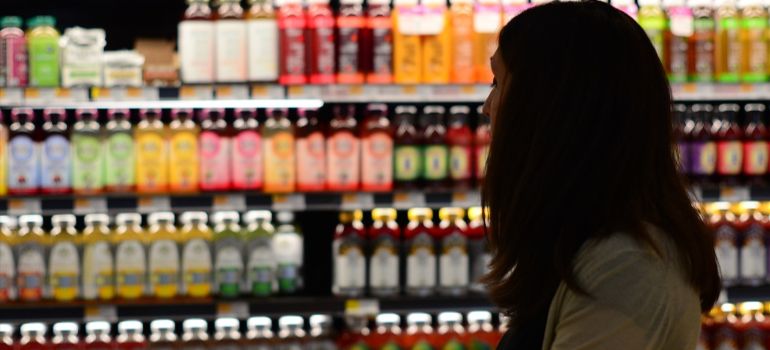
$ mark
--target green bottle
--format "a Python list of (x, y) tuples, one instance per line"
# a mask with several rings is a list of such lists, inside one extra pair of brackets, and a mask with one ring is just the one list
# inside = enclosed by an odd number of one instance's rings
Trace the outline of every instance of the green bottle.
[(102, 190), (104, 183), (103, 178), (104, 172), (102, 171), (103, 167), (102, 138), (101, 130), (96, 111), (86, 110), (77, 112), (77, 121), (74, 125), (71, 138), (73, 161), (72, 175), (73, 183), (73, 190), (77, 193), (85, 194), (98, 192)]
[(54, 18), (49, 16), (39, 16), (28, 20), (29, 30), (27, 34), (28, 46), (29, 68), (29, 74), (30, 86), (37, 87), (58, 87), (60, 84), (60, 63), (59, 44), (60, 34), (55, 27), (56, 22)]
[(221, 297), (231, 298), (239, 296), (240, 291), (240, 285), (243, 274), (243, 237), (239, 223), (239, 213), (228, 211), (215, 213), (213, 217), (214, 229), (215, 269), (215, 289)]
[(277, 216), (279, 224), (273, 237), (273, 249), (277, 266), (277, 277), (279, 292), (283, 294), (295, 294), (302, 286), (303, 244), (303, 237), (298, 227), (293, 224), (294, 216), (292, 212), (279, 212)]
[(272, 243), (273, 237), (275, 230), (271, 222), (272, 214), (268, 211), (263, 211), (249, 211), (244, 216), (244, 221), (246, 225), (244, 236), (246, 249), (246, 253), (247, 285), (252, 295), (257, 296), (269, 296), (273, 291), (275, 268), (275, 260), (273, 252)]

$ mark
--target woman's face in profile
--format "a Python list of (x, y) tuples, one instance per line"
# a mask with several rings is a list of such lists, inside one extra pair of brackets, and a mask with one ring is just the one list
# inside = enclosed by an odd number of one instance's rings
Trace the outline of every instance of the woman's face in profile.
[(496, 117), (499, 101), (500, 90), (498, 87), (498, 82), (504, 81), (505, 73), (505, 67), (501, 60), (499, 49), (490, 59), (491, 68), (494, 78), (491, 86), (492, 88), (484, 104), (483, 109), (484, 114), (490, 117), (493, 122)]

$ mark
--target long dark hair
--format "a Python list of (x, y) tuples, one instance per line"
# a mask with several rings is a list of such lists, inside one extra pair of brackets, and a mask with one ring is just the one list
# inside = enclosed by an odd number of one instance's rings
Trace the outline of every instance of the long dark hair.
[(498, 55), (508, 74), (496, 77), (500, 94), (498, 111), (493, 118), (492, 139), (482, 200), (489, 208), (488, 235), (493, 255), (491, 270), (486, 279), (493, 301), (516, 320), (524, 321), (547, 309), (560, 281), (577, 292), (584, 292), (576, 280), (573, 265), (576, 254), (587, 240), (605, 238), (617, 232), (626, 232), (642, 242), (654, 245), (643, 223), (655, 225), (668, 235), (675, 245), (690, 284), (699, 292), (702, 311), (711, 308), (717, 297), (721, 286), (713, 245), (714, 236), (692, 205), (683, 179), (678, 172), (672, 129), (670, 88), (655, 50), (642, 28), (631, 18), (607, 4), (597, 1), (547, 3), (525, 11), (510, 21), (500, 32)]

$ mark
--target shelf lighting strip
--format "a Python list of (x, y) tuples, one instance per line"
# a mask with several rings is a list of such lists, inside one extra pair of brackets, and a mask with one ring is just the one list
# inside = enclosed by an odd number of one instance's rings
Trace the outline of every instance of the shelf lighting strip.
[(166, 109), (189, 108), (233, 108), (238, 109), (261, 108), (297, 108), (316, 109), (322, 107), (324, 103), (321, 99), (256, 99), (252, 100), (236, 99), (227, 99), (223, 100), (164, 100), (152, 101), (148, 100), (136, 101), (105, 101), (83, 102), (61, 102), (39, 103), (33, 102), (15, 105), (8, 105), (4, 107), (56, 108), (69, 109)]

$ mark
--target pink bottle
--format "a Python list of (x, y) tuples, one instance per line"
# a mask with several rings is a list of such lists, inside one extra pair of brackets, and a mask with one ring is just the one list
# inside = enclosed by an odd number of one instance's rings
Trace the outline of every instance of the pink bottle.
[(259, 130), (259, 125), (257, 120), (255, 111), (246, 109), (237, 109), (235, 112), (235, 119), (233, 124), (234, 132), (231, 146), (232, 150), (231, 170), (232, 176), (233, 188), (237, 190), (254, 190), (262, 188), (264, 175), (263, 166), (263, 153), (262, 140)]
[(28, 85), (28, 73), (26, 40), (22, 28), (22, 19), (19, 17), (12, 16), (8, 17), (3, 17), (0, 21), (0, 53), (0, 86), (17, 87), (23, 87)]
[(231, 139), (231, 134), (227, 124), (224, 118), (224, 109), (203, 109), (199, 114), (201, 129), (199, 144), (200, 156), (200, 189), (206, 191), (215, 191), (228, 190), (231, 185), (230, 147)]

